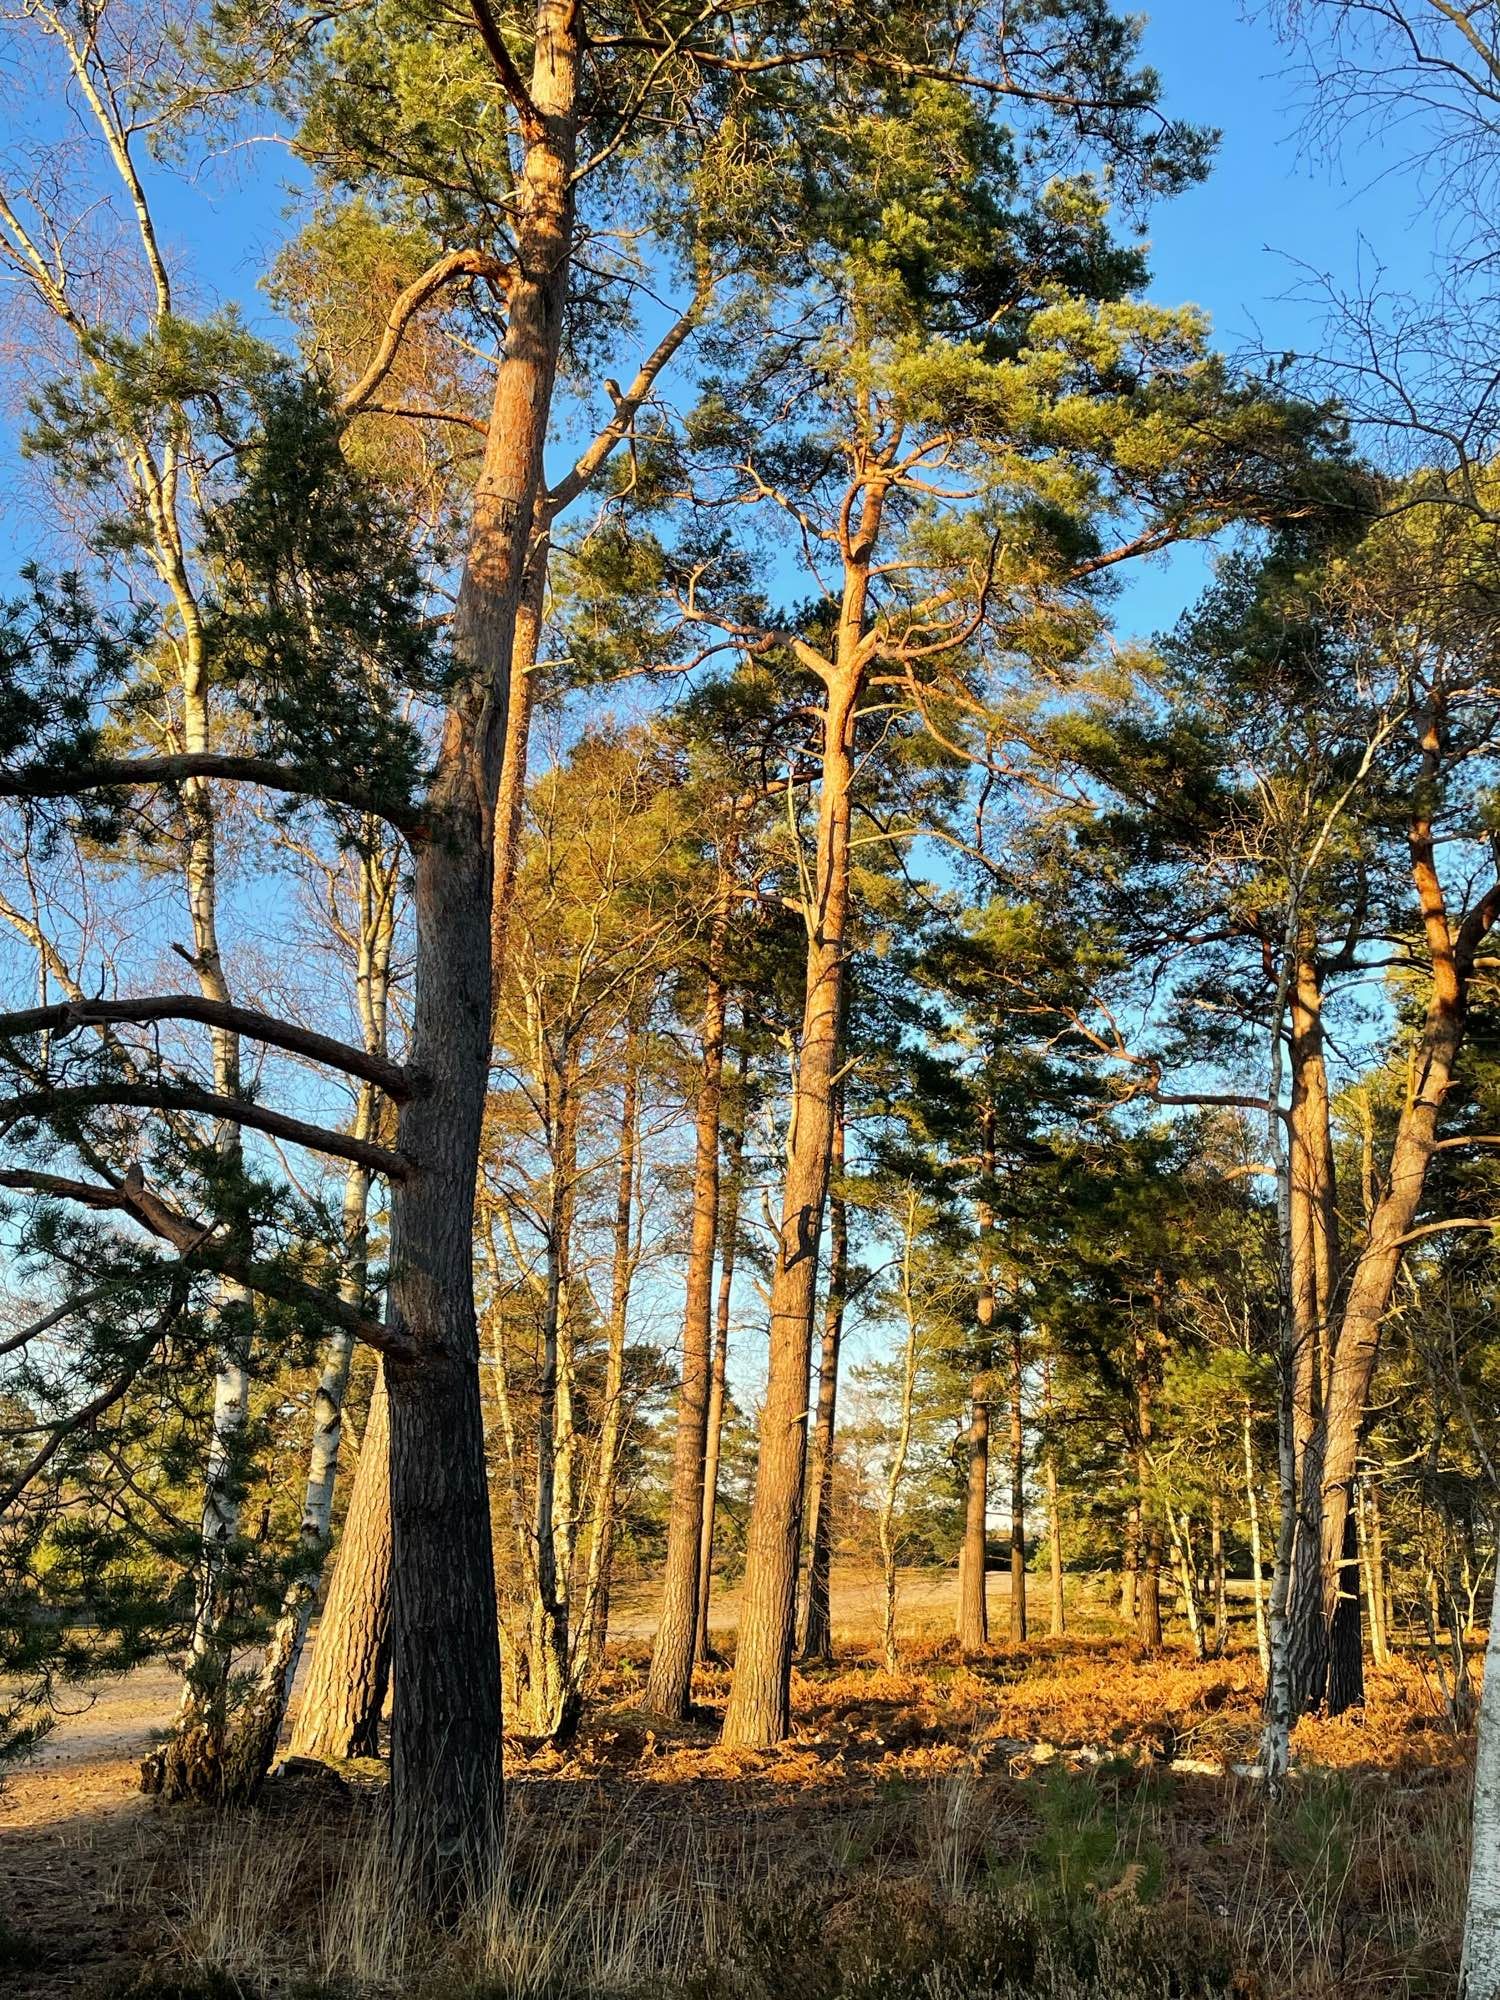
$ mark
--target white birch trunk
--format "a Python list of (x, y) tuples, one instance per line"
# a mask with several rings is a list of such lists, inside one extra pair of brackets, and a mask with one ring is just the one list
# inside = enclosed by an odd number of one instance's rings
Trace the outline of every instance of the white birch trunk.
[(1479, 1708), (1472, 1818), (1472, 1853), (1459, 1984), (1459, 2000), (1495, 2000), (1500, 1993), (1500, 1568), (1497, 1564), (1496, 1596), (1491, 1611), (1482, 1695)]

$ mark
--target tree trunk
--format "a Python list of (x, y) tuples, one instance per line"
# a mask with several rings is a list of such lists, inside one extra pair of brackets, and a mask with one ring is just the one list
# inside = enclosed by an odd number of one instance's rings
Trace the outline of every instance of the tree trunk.
[(727, 1361), (742, 1186), (748, 1064), (743, 1052), (730, 1098), (733, 1109), (727, 1135), (721, 1193), (720, 1265), (705, 1455), (703, 1503), (699, 1564), (697, 1659), (706, 1663), (715, 1657), (710, 1639), (709, 1620), (723, 1422), (725, 1405)]
[(583, 1617), (584, 1673), (593, 1674), (603, 1663), (607, 1638), (614, 1546), (618, 1517), (616, 1485), (619, 1456), (625, 1428), (624, 1369), (629, 1296), (634, 1274), (633, 1219), (637, 1151), (640, 1057), (638, 1024), (632, 1016), (626, 1035), (615, 1214), (612, 1253), (608, 1351), (595, 1486), (595, 1498)]
[(886, 1475), (878, 1521), (878, 1530), (884, 1585), (883, 1600), (883, 1648), (886, 1670), (894, 1674), (900, 1666), (896, 1624), (897, 1596), (897, 1554), (894, 1530), (896, 1507), (910, 1449), (912, 1431), (919, 1329), (912, 1283), (912, 1260), (915, 1246), (916, 1196), (909, 1192), (902, 1270), (902, 1293), (907, 1332), (903, 1352), (898, 1427)]
[(1063, 1636), (1066, 1629), (1062, 1532), (1055, 1438), (1052, 1430), (1053, 1418), (1051, 1359), (1044, 1355), (1042, 1367), (1044, 1410), (1047, 1438), (1044, 1466), (1047, 1501), (1051, 1589), (1049, 1633), (1054, 1639)]
[(389, 1681), (391, 1551), (389, 1426), (383, 1364), (379, 1366), (331, 1584), (320, 1621), (307, 1680), (292, 1737), (291, 1755), (332, 1760), (379, 1755), (380, 1720)]
[(720, 1117), (723, 1088), (726, 1004), (723, 964), (728, 922), (728, 882), (721, 877), (709, 938), (696, 1122), (692, 1214), (683, 1327), (683, 1351), (661, 1616), (646, 1684), (646, 1703), (655, 1712), (674, 1719), (685, 1718), (690, 1711), (692, 1670), (698, 1632), (698, 1599), (711, 1367), (711, 1325), (714, 1263), (718, 1231)]
[(1142, 1531), (1141, 1503), (1138, 1494), (1131, 1502), (1126, 1514), (1121, 1553), (1121, 1580), (1119, 1614), (1122, 1623), (1131, 1629), (1136, 1624)]
[(971, 1382), (964, 1531), (960, 1557), (956, 1633), (961, 1649), (977, 1652), (989, 1643), (987, 1595), (990, 1400), (995, 1359), (994, 1348), (995, 1296), (992, 1192), (995, 1168), (995, 1110), (987, 1101), (980, 1112), (980, 1195), (976, 1205), (978, 1278), (976, 1309), (977, 1356)]
[(408, 1063), (425, 1087), (403, 1108), (397, 1141), (413, 1168), (391, 1194), (388, 1316), (411, 1350), (387, 1357), (394, 1549), (392, 1791), (393, 1835), (398, 1864), (429, 1908), (449, 1904), (470, 1884), (487, 1882), (499, 1849), (502, 1735), (498, 1639), (473, 1288), (473, 1208), (490, 1047), (493, 826), (515, 637), (563, 325), (571, 245), (578, 20), (572, 0), (539, 0), (530, 92), (535, 115), (525, 132), (515, 207), (516, 254), (503, 352), (471, 515), (470, 543), (452, 631), (459, 678), (448, 711), (413, 877), (418, 961)]
[[(1144, 1337), (1138, 1330), (1135, 1337), (1137, 1458), (1136, 1463), (1139, 1516), (1139, 1564), (1135, 1582), (1136, 1633), (1143, 1644), (1154, 1649), (1162, 1645), (1160, 1582), (1162, 1532), (1150, 1503), (1151, 1471), (1150, 1448), (1154, 1432), (1152, 1360)], [(1156, 1304), (1159, 1313), (1161, 1282), (1158, 1273)]]
[(1142, 1644), (1154, 1650), (1160, 1648), (1163, 1642), (1160, 1583), (1163, 1537), (1160, 1525), (1149, 1512), (1143, 1510), (1143, 1560), (1138, 1581), (1137, 1634)]
[(1223, 1499), (1216, 1491), (1211, 1498), (1211, 1544), (1210, 1553), (1213, 1602), (1213, 1648), (1216, 1655), (1222, 1654), (1227, 1644), (1228, 1634), (1227, 1590), (1223, 1528)]
[(1482, 1694), (1479, 1707), (1471, 1829), (1471, 1859), (1459, 1983), (1459, 2000), (1495, 2000), (1500, 1993), (1500, 1576), (1499, 1572), (1491, 1608)]
[(546, 1270), (536, 1422), (536, 1479), (531, 1537), (536, 1580), (524, 1649), (525, 1726), (529, 1734), (553, 1740), (568, 1734), (576, 1718), (570, 1641), (572, 1396), (571, 1297), (571, 1247), (576, 1185), (579, 1054), (571, 1038), (559, 1057), (550, 1053), (543, 1029), (538, 1063), (550, 1066), (550, 1167), (545, 1250)]
[(825, 1303), (816, 1420), (812, 1444), (812, 1505), (806, 1605), (801, 1654), (807, 1661), (832, 1662), (831, 1600), (832, 1503), (838, 1374), (848, 1277), (848, 1235), (846, 1207), (839, 1183), (844, 1171), (845, 1135), (843, 1111), (843, 1086), (837, 1090), (831, 1160), (828, 1291)]
[[(228, 1600), (240, 1533), (244, 1475), (243, 1444), (248, 1415), (255, 1308), (249, 1292), (226, 1281), (219, 1286), (219, 1326), (210, 1439), (205, 1472), (196, 1599), (190, 1656), (170, 1737), (142, 1762), (141, 1787), (169, 1799), (220, 1797), (225, 1780), (224, 1757), (229, 1719), (233, 1643)], [(217, 829), (211, 785), (193, 778), (182, 786), (184, 883), (194, 947), (192, 961), (201, 993), (221, 1005), (232, 1000), (220, 949), (217, 921)], [(178, 585), (178, 607), (184, 618), (188, 652), (182, 678), (182, 740), (188, 751), (208, 751), (212, 735), (207, 661), (198, 611), (183, 577)], [(242, 1086), (240, 1043), (236, 1034), (217, 1029), (211, 1035), (213, 1086), (222, 1097), (239, 1097)], [(243, 1169), (240, 1128), (224, 1120), (215, 1134), (215, 1146), (230, 1180)]]
[[(1492, 885), (1454, 931), (1435, 861), (1431, 811), (1441, 788), (1443, 751), (1441, 715), (1436, 706), (1423, 727), (1421, 783), (1408, 832), (1411, 869), (1432, 970), (1430, 999), (1414, 1055), (1408, 1094), (1397, 1124), (1385, 1186), (1370, 1215), (1364, 1244), (1351, 1275), (1331, 1357), (1322, 1418), (1307, 1447), (1299, 1494), (1299, 1547), (1294, 1556), (1289, 1613), (1288, 1655), (1294, 1713), (1326, 1703), (1333, 1714), (1358, 1699), (1363, 1687), (1346, 1623), (1357, 1614), (1358, 1590), (1349, 1591), (1345, 1565), (1358, 1563), (1348, 1533), (1352, 1489), (1383, 1322), (1421, 1202), (1445, 1100), (1463, 1043), (1474, 959), (1500, 912), (1500, 885)], [(1341, 1603), (1353, 1604), (1342, 1633), (1334, 1631)]]
[(1012, 1643), (1024, 1643), (1027, 1637), (1027, 1563), (1025, 1477), (1026, 1472), (1023, 1393), (1024, 1383), (1024, 1351), (1023, 1338), (1019, 1330), (1013, 1334), (1011, 1350), (1009, 1429), (1010, 1458), (1010, 1590), (1009, 1635)]
[[(328, 1545), (343, 1424), (343, 1408), (354, 1348), (353, 1334), (337, 1330), (326, 1339), (313, 1408), (313, 1430), (299, 1535), (298, 1572), (287, 1587), (256, 1686), (237, 1721), (225, 1755), (225, 1796), (248, 1798), (259, 1788), (274, 1759), (318, 1590)], [(339, 1293), (346, 1303), (362, 1311), (365, 1304), (367, 1212), (371, 1175), (356, 1164), (346, 1176), (343, 1215), (345, 1270)], [(357, 1130), (370, 1137), (374, 1093), (367, 1088), (362, 1094)]]
[[(731, 1746), (770, 1747), (787, 1735), (805, 1468), (808, 1384), (820, 1241), (828, 1186), (850, 888), (849, 849), (855, 718), (862, 680), (862, 637), (869, 570), (862, 566), (846, 576), (837, 670), (828, 680), (823, 716), (824, 739), (811, 905), (807, 910), (808, 954), (801, 1042), (795, 1069), (785, 1177), (769, 1300), (769, 1370), (761, 1420), (758, 1474), (749, 1525), (738, 1649), (723, 1738)], [(856, 546), (873, 549), (880, 504), (869, 494)]]
[(1266, 1618), (1260, 1507), (1254, 1462), (1251, 1407), (1247, 1399), (1242, 1415), (1242, 1434), (1251, 1567), (1251, 1578), (1258, 1657), (1263, 1674), (1269, 1674), (1271, 1660)]
[(1193, 1556), (1190, 1517), (1184, 1512), (1180, 1520), (1171, 1500), (1164, 1497), (1163, 1504), (1172, 1549), (1178, 1572), (1180, 1592), (1195, 1658), (1201, 1662), (1207, 1657), (1198, 1571)]

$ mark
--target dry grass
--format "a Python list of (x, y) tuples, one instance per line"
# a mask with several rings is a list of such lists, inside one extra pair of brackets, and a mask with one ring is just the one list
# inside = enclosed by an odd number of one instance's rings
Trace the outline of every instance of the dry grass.
[[(1259, 1682), (1253, 1655), (1202, 1664), (1099, 1635), (963, 1660), (947, 1642), (915, 1645), (899, 1675), (857, 1656), (795, 1682), (795, 1739), (770, 1757), (726, 1752), (715, 1741), (726, 1676), (701, 1675), (694, 1723), (668, 1730), (639, 1709), (640, 1657), (618, 1657), (572, 1752), (513, 1759), (505, 1869), (452, 1932), (436, 1935), (410, 1911), (386, 1860), (380, 1767), (273, 1783), (256, 1811), (216, 1817), (181, 1807), (135, 1814), (67, 1936), (45, 1937), (41, 1964), (5, 1989), (8, 1995), (274, 2000), (298, 1994), (429, 2000), (975, 2000), (988, 1995), (1223, 1995), (1357, 2000), (1453, 1992), (1467, 1838), (1467, 1748), (1444, 1730), (1435, 1693), (1415, 1666), (1375, 1675), (1364, 1714), (1298, 1730), (1299, 1777), (1276, 1807), (1232, 1767), (1254, 1751)], [(90, 1927), (118, 1944), (71, 1969), (65, 1946)]]

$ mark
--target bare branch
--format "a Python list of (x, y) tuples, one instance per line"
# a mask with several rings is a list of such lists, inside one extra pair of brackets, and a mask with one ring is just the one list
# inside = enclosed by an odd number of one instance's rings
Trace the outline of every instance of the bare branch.
[(203, 995), (175, 994), (118, 1000), (77, 1000), (0, 1015), (0, 1039), (50, 1031), (62, 1036), (79, 1026), (149, 1022), (178, 1019), (195, 1021), (267, 1043), (370, 1082), (399, 1103), (412, 1095), (411, 1083), (401, 1066), (379, 1055), (247, 1007), (214, 1001)]
[[(363, 375), (339, 402), (342, 412), (353, 415), (364, 409), (393, 366), (408, 324), (429, 300), (445, 287), (465, 278), (482, 277), (501, 286), (509, 282), (512, 267), (503, 260), (478, 249), (460, 249), (445, 254), (402, 291), (390, 309), (377, 351)], [(442, 416), (440, 412), (403, 412), (399, 414)], [(472, 421), (478, 429), (486, 428), (475, 420), (449, 419), (455, 421)]]
[(314, 1151), (355, 1162), (398, 1183), (406, 1177), (410, 1163), (403, 1154), (353, 1135), (338, 1133), (242, 1099), (179, 1083), (157, 1086), (121, 1082), (96, 1085), (61, 1086), (34, 1091), (0, 1102), (0, 1129), (23, 1119), (44, 1117), (57, 1110), (116, 1107), (193, 1112), (272, 1135)]
[(415, 805), (392, 801), (342, 777), (336, 780), (253, 755), (218, 752), (182, 752), (85, 763), (69, 768), (36, 765), (0, 770), (0, 798), (60, 798), (91, 790), (127, 789), (138, 785), (171, 784), (196, 779), (219, 779), (246, 783), (371, 814), (414, 839), (425, 832), (422, 811)]

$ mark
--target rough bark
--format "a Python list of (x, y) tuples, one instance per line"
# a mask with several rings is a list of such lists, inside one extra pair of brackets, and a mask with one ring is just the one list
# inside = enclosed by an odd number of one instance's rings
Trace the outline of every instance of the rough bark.
[(426, 1086), (403, 1110), (397, 1138), (415, 1170), (391, 1197), (388, 1314), (412, 1346), (412, 1357), (387, 1361), (394, 1545), (392, 1792), (393, 1834), (398, 1863), (428, 1906), (443, 1905), (491, 1872), (499, 1849), (502, 1736), (498, 1642), (473, 1289), (473, 1207), (490, 1046), (493, 827), (515, 637), (563, 325), (571, 241), (579, 19), (574, 0), (540, 0), (515, 208), (516, 270), (454, 624), (457, 673), (427, 804), (428, 835), (417, 848), (413, 888), (417, 960), (409, 1065)]
[(698, 1595), (710, 1385), (714, 1262), (718, 1235), (720, 1125), (727, 1004), (723, 964), (727, 930), (727, 884), (721, 883), (710, 931), (706, 968), (706, 990), (700, 1040), (700, 1071), (696, 1113), (692, 1212), (682, 1343), (682, 1361), (661, 1614), (647, 1679), (646, 1702), (655, 1712), (676, 1719), (688, 1715), (698, 1624)]
[(816, 849), (812, 871), (805, 997), (769, 1302), (769, 1370), (761, 1420), (758, 1473), (748, 1532), (738, 1651), (723, 1733), (727, 1744), (767, 1748), (784, 1738), (790, 1729), (790, 1688), (805, 1469), (808, 1387), (819, 1252), (828, 1183), (850, 891), (849, 870), (855, 715), (862, 684), (862, 644), (870, 558), (878, 528), (880, 501), (873, 490), (868, 494), (855, 545), (861, 558), (847, 566), (836, 668), (826, 681)]
[(1288, 1623), (1288, 1654), (1293, 1712), (1358, 1699), (1359, 1683), (1346, 1623), (1342, 1635), (1334, 1630), (1343, 1603), (1345, 1622), (1358, 1615), (1358, 1583), (1347, 1574), (1358, 1558), (1348, 1532), (1353, 1484), (1383, 1322), (1422, 1199), (1444, 1105), (1464, 1038), (1475, 957), (1500, 912), (1500, 885), (1492, 885), (1456, 927), (1451, 921), (1436, 864), (1431, 812), (1441, 788), (1443, 751), (1441, 715), (1434, 710), (1424, 726), (1422, 784), (1407, 835), (1411, 868), (1431, 966), (1430, 997), (1411, 1065), (1408, 1095), (1397, 1123), (1384, 1188), (1370, 1214), (1363, 1246), (1351, 1272), (1331, 1354), (1322, 1417), (1305, 1451), (1298, 1493), (1298, 1547), (1294, 1553)]
[(389, 1681), (392, 1535), (390, 1504), (389, 1425), (383, 1363), (379, 1365), (331, 1584), (319, 1623), (307, 1680), (292, 1736), (291, 1755), (332, 1760), (377, 1756), (380, 1748), (380, 1723)]
[(838, 1377), (848, 1280), (848, 1215), (839, 1184), (846, 1163), (842, 1087), (837, 1094), (831, 1161), (831, 1188), (829, 1200), (829, 1276), (824, 1311), (816, 1417), (811, 1449), (812, 1502), (806, 1602), (801, 1649), (806, 1661), (832, 1662), (831, 1603), (832, 1508)]

